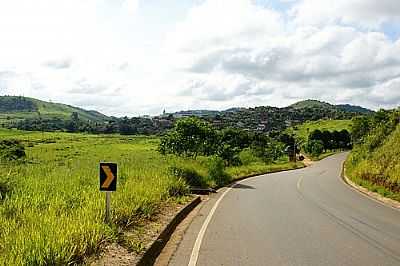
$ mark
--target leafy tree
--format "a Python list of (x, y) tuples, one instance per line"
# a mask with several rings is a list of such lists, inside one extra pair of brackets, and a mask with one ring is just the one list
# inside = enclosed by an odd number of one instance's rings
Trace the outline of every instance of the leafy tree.
[(371, 124), (371, 120), (368, 117), (364, 116), (359, 116), (352, 119), (352, 125), (351, 130), (352, 142), (355, 144), (361, 143), (362, 140), (364, 136), (366, 136), (370, 129)]
[(245, 148), (249, 147), (252, 141), (252, 136), (247, 132), (243, 130), (239, 129), (228, 128), (220, 131), (219, 146), (218, 154), (225, 160), (226, 160), (228, 164), (235, 165), (241, 164), (240, 163), (239, 153)]
[(254, 154), (265, 162), (268, 163), (272, 162), (283, 156), (284, 152), (284, 146), (286, 145), (273, 139), (268, 136), (269, 135), (263, 134), (256, 134), (253, 141), (251, 145), (251, 147), (254, 152)]
[(187, 156), (196, 157), (199, 155), (211, 155), (217, 152), (219, 144), (219, 138), (215, 129), (210, 124), (194, 117), (178, 120), (174, 128), (164, 136), (162, 137), (159, 149), (162, 154), (170, 153)]
[(324, 150), (324, 143), (320, 140), (314, 140), (310, 139), (304, 147), (306, 152), (310, 154), (315, 157), (318, 157)]

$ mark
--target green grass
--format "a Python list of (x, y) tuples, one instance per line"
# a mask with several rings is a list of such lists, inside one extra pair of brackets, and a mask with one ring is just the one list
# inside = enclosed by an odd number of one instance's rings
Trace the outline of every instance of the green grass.
[[(0, 189), (7, 186), (10, 190), (3, 190), (0, 202), (0, 265), (64, 265), (82, 262), (84, 258), (96, 252), (102, 247), (103, 243), (117, 241), (119, 236), (119, 230), (152, 221), (152, 219), (167, 202), (181, 201), (188, 191), (187, 185), (180, 179), (173, 176), (169, 170), (171, 166), (190, 168), (195, 170), (200, 176), (207, 176), (207, 158), (190, 159), (173, 156), (162, 156), (157, 151), (159, 139), (153, 137), (109, 135), (105, 136), (80, 134), (28, 132), (0, 129), (0, 139), (19, 139), (25, 144), (27, 156), (26, 163), (7, 163), (1, 165), (0, 178)], [(104, 225), (104, 194), (99, 192), (98, 167), (99, 161), (110, 161), (117, 162), (119, 166), (118, 189), (112, 196), (112, 226)], [(229, 167), (226, 171), (235, 178), (245, 175), (300, 167), (289, 163), (284, 159), (273, 165), (257, 164), (240, 167)], [(136, 247), (143, 244), (136, 240), (129, 245)]]
[[(400, 201), (400, 193), (396, 193), (391, 191), (385, 187), (384, 186), (375, 184), (368, 180), (362, 179), (355, 176), (352, 176), (350, 179), (355, 183), (358, 185), (363, 187), (369, 190), (370, 191), (375, 192), (383, 196), (384, 197), (390, 198), (395, 200)], [(345, 174), (349, 175), (347, 170)]]
[(339, 153), (343, 151), (328, 151), (326, 152), (325, 152), (316, 157), (315, 156), (307, 155), (312, 161), (319, 161), (324, 159), (328, 157)]
[[(350, 132), (351, 130), (352, 120), (319, 120), (317, 121), (312, 121), (301, 124), (287, 129), (286, 133), (290, 134), (294, 134), (297, 140), (301, 145), (307, 142), (309, 134), (315, 130), (320, 129), (318, 130), (324, 131), (326, 130), (331, 132), (336, 130), (340, 131), (344, 129)], [(312, 155), (307, 155), (310, 159), (314, 161), (318, 161), (340, 152), (341, 151), (327, 151), (316, 157), (310, 156)]]
[(267, 164), (260, 162), (254, 162), (248, 165), (239, 166), (233, 167), (228, 167), (227, 172), (233, 179), (237, 179), (245, 176), (249, 176), (261, 174), (277, 172), (285, 170), (291, 170), (300, 168), (304, 167), (304, 164), (300, 162), (295, 163), (293, 162), (288, 162), (288, 158), (282, 158), (282, 160), (271, 164)]
[[(381, 136), (372, 132), (367, 138), (364, 144), (356, 146), (346, 161), (346, 169), (348, 177), (355, 182), (371, 190), (396, 200), (400, 200), (400, 144), (400, 125), (398, 125), (396, 129), (388, 136)], [(382, 144), (373, 150), (369, 150), (369, 145), (375, 142), (376, 138), (383, 138), (384, 140)]]
[(351, 120), (320, 120), (316, 121), (312, 121), (304, 123), (300, 125), (295, 126), (288, 129), (287, 132), (292, 133), (296, 135), (297, 139), (301, 140), (305, 142), (308, 138), (308, 135), (313, 131), (317, 129), (324, 131), (324, 130), (333, 131), (335, 130), (340, 131), (344, 129), (348, 130), (350, 133), (352, 124)]

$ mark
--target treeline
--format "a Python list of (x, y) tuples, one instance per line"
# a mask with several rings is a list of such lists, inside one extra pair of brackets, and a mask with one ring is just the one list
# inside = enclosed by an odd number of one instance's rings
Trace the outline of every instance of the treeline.
[(254, 157), (259, 159), (267, 163), (270, 163), (282, 157), (290, 151), (295, 151), (294, 147), (295, 143), (294, 138), (286, 134), (272, 136), (262, 133), (257, 133), (240, 129), (228, 128), (220, 130), (215, 129), (211, 124), (198, 118), (191, 117), (191, 118), (182, 119), (177, 121), (173, 129), (163, 136), (160, 143), (159, 150), (162, 154), (175, 154), (179, 156), (195, 157), (200, 156), (217, 156), (223, 159), (227, 165), (239, 165), (249, 162), (249, 158)]
[(309, 135), (307, 143), (303, 147), (306, 153), (310, 154), (315, 157), (316, 157), (325, 152), (329, 150), (336, 150), (340, 149), (342, 150), (347, 149), (351, 149), (352, 145), (351, 134), (347, 130), (335, 131), (331, 132), (326, 130), (324, 131), (317, 130), (315, 130)]
[(30, 118), (14, 122), (7, 125), (10, 128), (16, 128), (20, 130), (35, 131), (64, 131), (76, 133), (81, 132), (96, 134), (113, 134), (117, 133), (125, 135), (151, 135), (160, 133), (171, 127), (172, 123), (156, 123), (152, 119), (137, 117), (129, 118), (125, 117), (121, 118), (112, 118), (108, 121), (100, 122), (81, 119), (77, 113), (73, 113), (69, 119), (53, 118)]
[(347, 172), (354, 180), (359, 181), (363, 184), (381, 186), (391, 192), (400, 193), (400, 124), (400, 109), (396, 110), (381, 110), (377, 112), (372, 116), (364, 117), (360, 117), (353, 119), (352, 138), (354, 145), (353, 150), (346, 163)]

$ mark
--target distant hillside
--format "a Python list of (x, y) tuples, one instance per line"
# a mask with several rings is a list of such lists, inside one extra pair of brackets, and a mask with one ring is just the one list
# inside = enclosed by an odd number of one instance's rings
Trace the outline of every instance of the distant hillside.
[(289, 106), (287, 107), (295, 109), (314, 108), (332, 108), (335, 106), (328, 103), (319, 101), (317, 100), (303, 100), (305, 101), (300, 101)]
[(372, 114), (373, 112), (372, 110), (364, 108), (359, 106), (355, 106), (347, 104), (343, 105), (337, 105), (335, 106), (341, 110), (348, 112), (352, 112), (366, 114)]
[(69, 119), (73, 113), (77, 113), (80, 119), (97, 122), (109, 120), (108, 117), (96, 111), (90, 111), (75, 107), (63, 104), (47, 102), (31, 98), (19, 96), (0, 96), (0, 123), (6, 123), (10, 121), (17, 121), (32, 118), (50, 118)]
[(273, 131), (280, 131), (292, 126), (298, 125), (308, 121), (329, 120), (350, 120), (355, 116), (368, 114), (373, 112), (369, 110), (359, 107), (347, 105), (344, 107), (340, 107), (327, 103), (314, 100), (305, 100), (284, 108), (270, 107), (240, 108), (236, 108), (221, 112), (219, 115), (209, 119), (218, 126), (225, 127), (227, 126), (236, 127), (252, 130), (268, 132)]
[(176, 119), (184, 117), (196, 116), (206, 119), (212, 123), (217, 127), (221, 128), (226, 127), (232, 127), (265, 132), (286, 130), (286, 128), (309, 121), (328, 120), (348, 120), (358, 115), (364, 115), (373, 113), (373, 111), (358, 106), (346, 105), (333, 105), (328, 103), (315, 100), (307, 100), (298, 102), (287, 107), (281, 108), (265, 106), (250, 108), (231, 108), (224, 111), (195, 110), (183, 111), (164, 115), (164, 117), (171, 116)]
[(316, 100), (304, 100), (306, 101), (301, 101), (296, 103), (289, 106), (291, 108), (298, 109), (313, 108), (332, 109), (336, 109), (342, 111), (352, 113), (367, 114), (371, 114), (374, 112), (371, 110), (359, 106), (349, 105), (351, 104), (332, 105), (332, 104)]
[[(327, 120), (348, 120), (358, 115), (362, 115), (372, 112), (361, 107), (346, 105), (339, 107), (326, 103), (313, 100), (302, 101), (288, 107), (282, 108), (263, 106), (252, 108), (231, 108), (225, 111), (203, 110), (194, 110), (182, 111), (170, 114), (166, 113), (158, 117), (122, 118), (108, 117), (96, 111), (89, 111), (79, 108), (63, 104), (47, 102), (27, 97), (13, 96), (0, 96), (0, 127), (7, 127), (28, 130), (41, 130), (45, 131), (64, 130), (72, 132), (111, 133), (136, 134), (159, 134), (172, 127), (177, 118), (195, 116), (200, 117), (210, 122), (217, 128), (233, 127), (251, 131), (264, 132), (282, 131), (289, 127), (301, 124), (308, 121)], [(78, 114), (78, 118), (71, 119), (73, 113)]]

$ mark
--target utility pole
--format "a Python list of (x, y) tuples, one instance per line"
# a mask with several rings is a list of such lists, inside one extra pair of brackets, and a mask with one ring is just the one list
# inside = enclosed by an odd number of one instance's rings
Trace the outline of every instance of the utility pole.
[(293, 147), (294, 151), (293, 150), (294, 154), (294, 162), (296, 163), (297, 162), (296, 153), (296, 140), (293, 136), (294, 143)]

